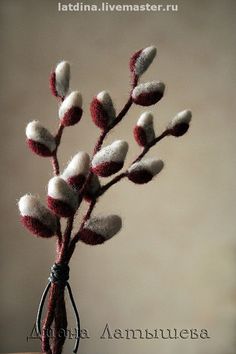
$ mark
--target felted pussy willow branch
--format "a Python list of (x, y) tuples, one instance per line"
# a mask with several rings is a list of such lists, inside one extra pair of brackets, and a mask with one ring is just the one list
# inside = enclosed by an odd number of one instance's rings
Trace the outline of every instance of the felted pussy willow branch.
[[(79, 317), (69, 283), (69, 262), (79, 240), (90, 245), (99, 245), (110, 239), (118, 233), (122, 226), (121, 217), (113, 214), (102, 216), (93, 215), (94, 208), (102, 196), (113, 186), (125, 178), (136, 184), (143, 184), (147, 183), (160, 173), (164, 166), (163, 161), (158, 159), (146, 156), (150, 149), (156, 145), (159, 141), (169, 136), (180, 137), (188, 131), (191, 119), (191, 112), (187, 110), (180, 111), (168, 124), (166, 128), (160, 135), (156, 135), (155, 131), (153, 114), (148, 111), (143, 112), (139, 118), (133, 130), (134, 139), (142, 149), (130, 166), (122, 171), (128, 151), (128, 142), (121, 140), (117, 140), (103, 148), (104, 141), (108, 134), (116, 125), (122, 121), (133, 104), (141, 106), (151, 106), (160, 101), (164, 94), (165, 88), (164, 83), (157, 81), (139, 83), (140, 78), (151, 64), (156, 55), (156, 49), (153, 45), (134, 53), (130, 59), (131, 87), (127, 101), (121, 111), (117, 113), (110, 94), (105, 91), (100, 92), (93, 99), (90, 106), (91, 117), (94, 123), (100, 130), (100, 134), (96, 143), (91, 158), (86, 152), (77, 151), (75, 155), (69, 162), (66, 168), (61, 172), (57, 154), (65, 128), (73, 126), (79, 122), (83, 114), (81, 93), (77, 91), (69, 92), (70, 74), (70, 64), (65, 61), (60, 62), (50, 77), (50, 85), (52, 94), (60, 101), (58, 129), (55, 136), (38, 121), (31, 121), (26, 128), (27, 144), (34, 153), (42, 157), (47, 157), (51, 159), (53, 175), (48, 184), (47, 201), (47, 207), (42, 203), (38, 197), (28, 194), (21, 197), (18, 203), (22, 223), (32, 234), (44, 238), (56, 237), (56, 257), (55, 262), (51, 269), (49, 280), (42, 297), (38, 312), (36, 327), (42, 341), (42, 352), (48, 354), (61, 354), (66, 337), (67, 325), (67, 318), (65, 302), (65, 289), (67, 289), (75, 312), (78, 334), (74, 349), (75, 354), (79, 347), (80, 330)], [(79, 212), (82, 202), (88, 203), (87, 211), (83, 217), (78, 230), (73, 231), (74, 221)], [(41, 318), (43, 306), (48, 294), (48, 301), (47, 311), (41, 328)], [(101, 179), (108, 177), (115, 175), (109, 182), (102, 184)], [(62, 229), (61, 218), (65, 218), (67, 222), (65, 229)], [(53, 336), (49, 335), (53, 328)]]

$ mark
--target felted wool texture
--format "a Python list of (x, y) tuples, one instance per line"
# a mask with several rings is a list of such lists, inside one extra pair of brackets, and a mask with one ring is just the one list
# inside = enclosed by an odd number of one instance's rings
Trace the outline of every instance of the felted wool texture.
[(192, 116), (192, 114), (190, 110), (184, 110), (180, 112), (171, 120), (171, 121), (167, 127), (170, 131), (173, 136), (177, 137), (181, 136), (185, 134), (189, 128), (189, 126)]
[(139, 50), (133, 54), (131, 58), (129, 63), (130, 71), (134, 73), (135, 75), (135, 65), (137, 60), (141, 53), (143, 49), (141, 49)]
[(90, 106), (91, 115), (94, 122), (99, 128), (104, 129), (108, 127), (114, 120), (116, 118), (116, 114), (111, 97), (107, 91), (102, 91), (94, 98)]
[(55, 73), (55, 87), (57, 94), (61, 97), (65, 97), (69, 89), (70, 75), (70, 64), (66, 61), (62, 61), (56, 66)]
[(29, 123), (28, 124), (26, 128), (26, 135), (27, 139), (28, 139), (41, 144), (48, 148), (49, 151), (52, 152), (56, 149), (56, 143), (54, 138), (52, 134), (44, 127), (40, 124), (40, 122), (35, 120)]
[(164, 164), (162, 160), (158, 160), (150, 157), (150, 158), (143, 159), (131, 165), (131, 166), (128, 170), (128, 172), (131, 172), (135, 170), (140, 170), (144, 169), (148, 171), (154, 176), (161, 171), (164, 166)]
[(162, 160), (158, 160), (154, 158), (147, 158), (133, 164), (128, 170), (128, 178), (133, 182), (139, 184), (147, 183), (148, 182), (163, 169), (164, 165), (163, 161)]
[(89, 170), (90, 163), (90, 159), (89, 155), (85, 152), (78, 152), (71, 160), (63, 172), (61, 176), (64, 180), (66, 180), (69, 184), (76, 185), (78, 181), (79, 182), (80, 185), (83, 179), (83, 182)]
[(56, 176), (56, 177), (51, 178), (48, 184), (48, 196), (52, 198), (63, 202), (67, 204), (75, 211), (77, 208), (77, 193), (72, 189), (74, 188), (70, 187), (66, 181), (60, 177)]
[(157, 52), (156, 47), (152, 46), (151, 46), (142, 50), (137, 57), (135, 62), (133, 70), (134, 70), (135, 74), (139, 77), (146, 71), (151, 64), (155, 57)]
[(82, 98), (81, 94), (77, 91), (73, 91), (68, 95), (62, 103), (59, 109), (59, 117), (63, 125), (68, 126), (78, 123), (81, 118), (82, 114)]
[(117, 215), (108, 215), (110, 216), (98, 217), (93, 217), (91, 218), (85, 223), (84, 228), (84, 232), (81, 236), (81, 240), (85, 242), (85, 243), (94, 244), (98, 244), (102, 243), (111, 238), (119, 232), (122, 226), (122, 222), (121, 218)]
[(103, 177), (107, 177), (119, 171), (123, 166), (124, 162), (128, 149), (128, 143), (124, 141), (120, 140), (117, 140), (110, 145), (100, 150), (94, 157), (92, 161), (92, 169), (94, 173), (98, 175)]
[(97, 100), (101, 103), (108, 115), (111, 121), (112, 120), (116, 117), (116, 112), (111, 98), (108, 92), (106, 91), (101, 91), (97, 96)]
[(96, 167), (96, 166), (105, 162), (112, 162), (110, 161), (117, 162), (123, 162), (125, 158), (128, 151), (128, 143), (122, 140), (117, 140), (112, 143), (112, 144), (107, 146), (103, 148), (98, 152), (95, 155), (92, 160), (92, 167)]
[(132, 93), (132, 98), (135, 103), (144, 106), (149, 106), (154, 104), (158, 102), (163, 96), (165, 88), (165, 86), (163, 82), (153, 81), (151, 82), (143, 83), (134, 88), (133, 92)]
[(50, 83), (49, 81), (50, 85), (51, 93), (56, 97), (58, 97), (58, 94), (56, 90), (56, 77), (55, 72), (52, 72), (50, 76)]
[(26, 217), (31, 217), (39, 220), (41, 223), (45, 225), (52, 230), (56, 231), (56, 217), (45, 207), (37, 196), (29, 195), (31, 194), (27, 194), (20, 198), (18, 205), (21, 216)]
[(153, 126), (153, 116), (151, 112), (144, 112), (140, 117), (137, 122), (137, 124), (134, 129), (134, 134), (135, 138), (139, 145), (144, 146), (151, 142), (155, 137), (155, 132)]
[(48, 238), (54, 236), (55, 232), (56, 231), (50, 228), (46, 225), (42, 223), (39, 219), (28, 216), (21, 216), (21, 221), (24, 226), (33, 234), (44, 238)]
[(84, 199), (88, 201), (88, 202), (91, 201), (96, 194), (99, 190), (101, 186), (99, 179), (97, 176), (98, 175), (93, 174), (88, 185), (86, 189)]
[(34, 141), (30, 139), (27, 139), (27, 143), (30, 149), (36, 154), (42, 157), (51, 157), (53, 154), (46, 146), (40, 143)]

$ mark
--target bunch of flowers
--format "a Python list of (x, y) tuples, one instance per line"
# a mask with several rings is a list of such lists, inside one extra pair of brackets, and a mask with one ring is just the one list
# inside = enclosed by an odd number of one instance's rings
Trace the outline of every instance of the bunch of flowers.
[[(38, 121), (32, 121), (26, 126), (27, 145), (36, 155), (51, 158), (54, 176), (48, 181), (47, 206), (44, 205), (38, 197), (28, 194), (20, 198), (18, 205), (23, 225), (34, 235), (45, 238), (56, 237), (56, 261), (52, 268), (48, 285), (44, 292), (38, 314), (37, 329), (42, 339), (42, 352), (49, 354), (61, 354), (65, 338), (60, 332), (67, 329), (67, 320), (64, 293), (67, 286), (76, 314), (79, 327), (79, 319), (68, 281), (69, 277), (69, 262), (79, 240), (90, 245), (99, 245), (110, 239), (118, 233), (122, 226), (121, 217), (113, 214), (101, 216), (92, 215), (95, 206), (103, 194), (114, 185), (125, 178), (136, 184), (144, 184), (150, 181), (162, 171), (164, 165), (163, 161), (146, 156), (150, 149), (166, 136), (180, 137), (188, 131), (192, 113), (188, 110), (182, 111), (175, 116), (160, 135), (156, 135), (153, 122), (154, 118), (151, 112), (147, 111), (143, 112), (134, 127), (133, 134), (137, 144), (141, 146), (141, 151), (129, 167), (122, 171), (128, 151), (128, 142), (121, 140), (117, 140), (103, 148), (104, 141), (108, 134), (125, 116), (133, 104), (145, 107), (153, 105), (160, 101), (164, 94), (165, 86), (163, 82), (155, 81), (143, 83), (139, 83), (139, 79), (149, 67), (156, 55), (156, 48), (152, 46), (135, 52), (130, 60), (131, 84), (130, 94), (126, 103), (121, 111), (117, 114), (110, 94), (106, 91), (99, 92), (93, 99), (90, 106), (91, 117), (96, 126), (100, 129), (100, 135), (95, 145), (92, 157), (85, 152), (79, 151), (69, 162), (65, 170), (61, 172), (57, 155), (64, 129), (79, 122), (83, 114), (81, 93), (77, 91), (69, 92), (70, 74), (70, 65), (65, 60), (58, 64), (50, 77), (51, 92), (60, 102), (59, 113), (59, 125), (57, 133), (54, 135)], [(74, 221), (83, 200), (89, 205), (78, 230), (73, 232)], [(42, 305), (49, 292), (48, 308), (41, 332), (41, 321)], [(67, 218), (66, 230), (62, 230), (61, 218)], [(115, 175), (109, 182), (103, 184), (101, 179)], [(55, 334), (52, 340), (48, 334), (53, 325)], [(74, 347), (74, 352), (78, 351), (79, 337)]]

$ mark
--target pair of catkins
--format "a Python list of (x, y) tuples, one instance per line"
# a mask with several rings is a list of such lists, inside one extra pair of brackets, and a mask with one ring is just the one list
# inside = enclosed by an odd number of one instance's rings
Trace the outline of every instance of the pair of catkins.
[[(74, 216), (81, 202), (81, 198), (89, 202), (97, 199), (103, 192), (104, 188), (101, 184), (99, 177), (109, 177), (118, 172), (123, 168), (128, 149), (128, 143), (122, 140), (116, 140), (111, 145), (99, 148), (91, 158), (86, 152), (78, 152), (70, 161), (61, 175), (56, 167), (55, 176), (48, 182), (47, 207), (43, 204), (37, 196), (26, 194), (18, 202), (22, 223), (33, 234), (46, 238), (54, 236), (57, 232), (59, 218), (68, 218)], [(61, 102), (59, 109), (59, 131), (55, 136), (38, 121), (31, 121), (26, 128), (26, 134), (28, 146), (36, 155), (55, 159), (63, 130), (66, 127), (72, 126), (79, 122), (83, 114), (82, 105), (82, 96), (77, 90), (69, 93), (70, 71), (70, 66), (68, 62), (62, 61), (57, 66), (50, 79), (51, 91)], [(147, 151), (159, 140), (156, 136), (153, 124), (153, 116), (151, 112), (147, 111), (142, 113), (135, 126), (133, 132), (136, 142), (143, 148), (143, 152), (122, 175), (134, 183), (139, 184), (147, 183), (162, 170), (164, 165), (162, 161), (154, 158), (143, 158)], [(130, 67), (132, 79), (132, 88), (129, 100), (130, 104), (136, 104), (142, 106), (150, 106), (155, 104), (163, 97), (165, 86), (163, 82), (155, 81), (138, 84), (139, 77), (147, 70), (156, 55), (156, 48), (152, 46), (134, 53), (130, 61)], [(84, 224), (80, 234), (80, 240), (88, 244), (100, 244), (115, 235), (121, 228), (122, 223), (120, 217), (115, 215), (100, 217), (90, 217)], [(102, 90), (91, 102), (90, 109), (92, 120), (104, 136), (121, 120), (117, 115), (112, 99), (108, 92)], [(188, 130), (191, 117), (191, 113), (188, 109), (177, 114), (167, 126), (164, 135), (181, 136)]]

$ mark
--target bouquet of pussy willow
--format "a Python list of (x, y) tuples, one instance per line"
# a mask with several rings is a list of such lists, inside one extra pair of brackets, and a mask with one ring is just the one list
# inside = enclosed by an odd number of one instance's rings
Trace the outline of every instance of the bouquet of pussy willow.
[[(175, 115), (162, 133), (157, 136), (155, 132), (152, 113), (148, 111), (143, 112), (134, 127), (133, 134), (136, 141), (141, 148), (140, 153), (127, 169), (122, 171), (128, 150), (128, 142), (121, 140), (116, 140), (110, 145), (103, 147), (104, 140), (110, 131), (114, 129), (117, 124), (121, 122), (133, 104), (144, 107), (153, 105), (160, 101), (164, 94), (165, 86), (163, 82), (153, 81), (139, 84), (139, 79), (148, 68), (156, 55), (156, 48), (152, 46), (135, 52), (130, 60), (131, 88), (128, 99), (121, 111), (117, 114), (110, 95), (107, 91), (100, 92), (93, 99), (90, 106), (91, 117), (94, 123), (101, 131), (91, 156), (84, 152), (78, 151), (62, 173), (60, 169), (57, 154), (64, 129), (78, 123), (81, 119), (83, 113), (82, 106), (82, 95), (77, 91), (69, 92), (70, 72), (70, 64), (65, 61), (60, 62), (50, 77), (50, 85), (52, 93), (60, 102), (59, 111), (59, 125), (57, 133), (53, 135), (38, 121), (31, 121), (26, 128), (27, 143), (30, 149), (37, 155), (51, 158), (54, 176), (48, 182), (47, 208), (36, 195), (26, 194), (20, 199), (18, 204), (23, 225), (34, 235), (45, 238), (56, 237), (56, 258), (49, 277), (49, 281), (43, 293), (39, 306), (36, 323), (36, 329), (42, 340), (42, 352), (49, 354), (61, 354), (66, 337), (67, 325), (67, 319), (64, 295), (67, 288), (75, 313), (78, 333), (74, 349), (75, 354), (78, 349), (80, 332), (79, 316), (68, 280), (69, 276), (69, 263), (78, 241), (91, 245), (101, 245), (120, 231), (122, 224), (120, 216), (114, 215), (97, 216), (93, 214), (93, 210), (103, 194), (114, 185), (125, 178), (136, 184), (145, 184), (152, 180), (162, 170), (164, 163), (160, 160), (146, 156), (150, 149), (163, 138), (169, 136), (180, 137), (188, 131), (192, 113), (188, 110), (184, 110)], [(87, 211), (83, 217), (78, 230), (73, 231), (73, 224), (82, 202), (88, 203)], [(48, 302), (47, 311), (41, 329), (41, 321), (43, 306), (48, 295)], [(66, 218), (67, 222), (64, 230), (62, 230), (61, 219)], [(116, 175), (106, 183), (101, 182), (104, 178)]]

